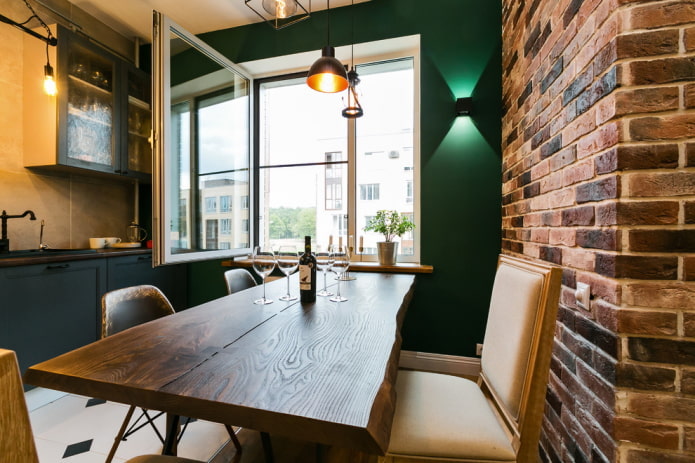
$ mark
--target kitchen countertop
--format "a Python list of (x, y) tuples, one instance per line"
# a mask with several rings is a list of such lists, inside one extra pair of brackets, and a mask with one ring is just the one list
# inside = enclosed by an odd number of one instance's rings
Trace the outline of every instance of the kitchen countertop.
[(57, 254), (41, 254), (33, 256), (4, 257), (0, 253), (0, 267), (8, 267), (59, 262), (83, 260), (121, 256), (134, 255), (144, 255), (151, 254), (152, 250), (144, 247), (140, 248), (122, 248), (100, 249), (93, 252), (86, 252), (78, 250), (73, 254), (68, 251)]

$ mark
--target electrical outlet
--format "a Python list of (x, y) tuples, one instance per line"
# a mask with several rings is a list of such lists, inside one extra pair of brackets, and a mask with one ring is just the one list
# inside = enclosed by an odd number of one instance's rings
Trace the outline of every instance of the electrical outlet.
[(576, 286), (575, 296), (577, 303), (579, 307), (585, 310), (590, 310), (590, 295), (591, 297), (590, 285), (585, 283), (577, 282), (577, 288)]
[(481, 357), (483, 349), (483, 344), (477, 343), (476, 346), (476, 355)]

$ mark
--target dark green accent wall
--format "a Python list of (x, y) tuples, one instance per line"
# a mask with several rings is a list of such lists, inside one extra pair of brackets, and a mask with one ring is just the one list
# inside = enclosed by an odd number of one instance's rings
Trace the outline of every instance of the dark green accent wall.
[[(351, 43), (353, 14), (355, 23), (354, 42), (364, 42), (416, 34), (421, 34), (421, 261), (435, 268), (433, 275), (418, 276), (417, 289), (403, 328), (403, 349), (473, 357), (476, 343), (482, 342), (489, 298), (501, 239), (501, 2), (497, 0), (476, 1), (472, 0), (372, 0), (366, 3), (331, 10), (331, 45), (339, 46)], [(324, 10), (313, 14), (310, 19), (279, 31), (261, 23), (201, 35), (202, 39), (236, 63), (294, 53), (315, 50), (318, 58), (326, 40), (326, 14)], [(218, 261), (189, 264), (189, 302), (194, 305), (224, 294), (223, 270)], [(454, 118), (455, 98), (473, 95), (474, 99), (473, 117)]]

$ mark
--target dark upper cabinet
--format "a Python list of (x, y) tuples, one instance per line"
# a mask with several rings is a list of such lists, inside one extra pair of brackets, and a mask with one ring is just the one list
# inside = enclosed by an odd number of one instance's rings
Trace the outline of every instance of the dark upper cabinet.
[(25, 133), (32, 136), (25, 137), (24, 164), (28, 167), (46, 167), (58, 169), (80, 169), (84, 172), (98, 172), (149, 180), (151, 175), (151, 150), (149, 143), (151, 124), (149, 77), (130, 63), (107, 51), (80, 35), (60, 26), (54, 26), (55, 34), (58, 38), (58, 47), (49, 47), (59, 93), (52, 97), (44, 94), (39, 84), (46, 59), (46, 45), (29, 36), (25, 41), (24, 124)]

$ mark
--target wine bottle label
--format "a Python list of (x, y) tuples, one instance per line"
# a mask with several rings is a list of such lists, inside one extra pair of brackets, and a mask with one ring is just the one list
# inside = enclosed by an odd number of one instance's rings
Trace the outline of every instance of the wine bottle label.
[(312, 264), (306, 265), (300, 265), (299, 268), (300, 290), (311, 290), (311, 278), (312, 274), (311, 270)]

